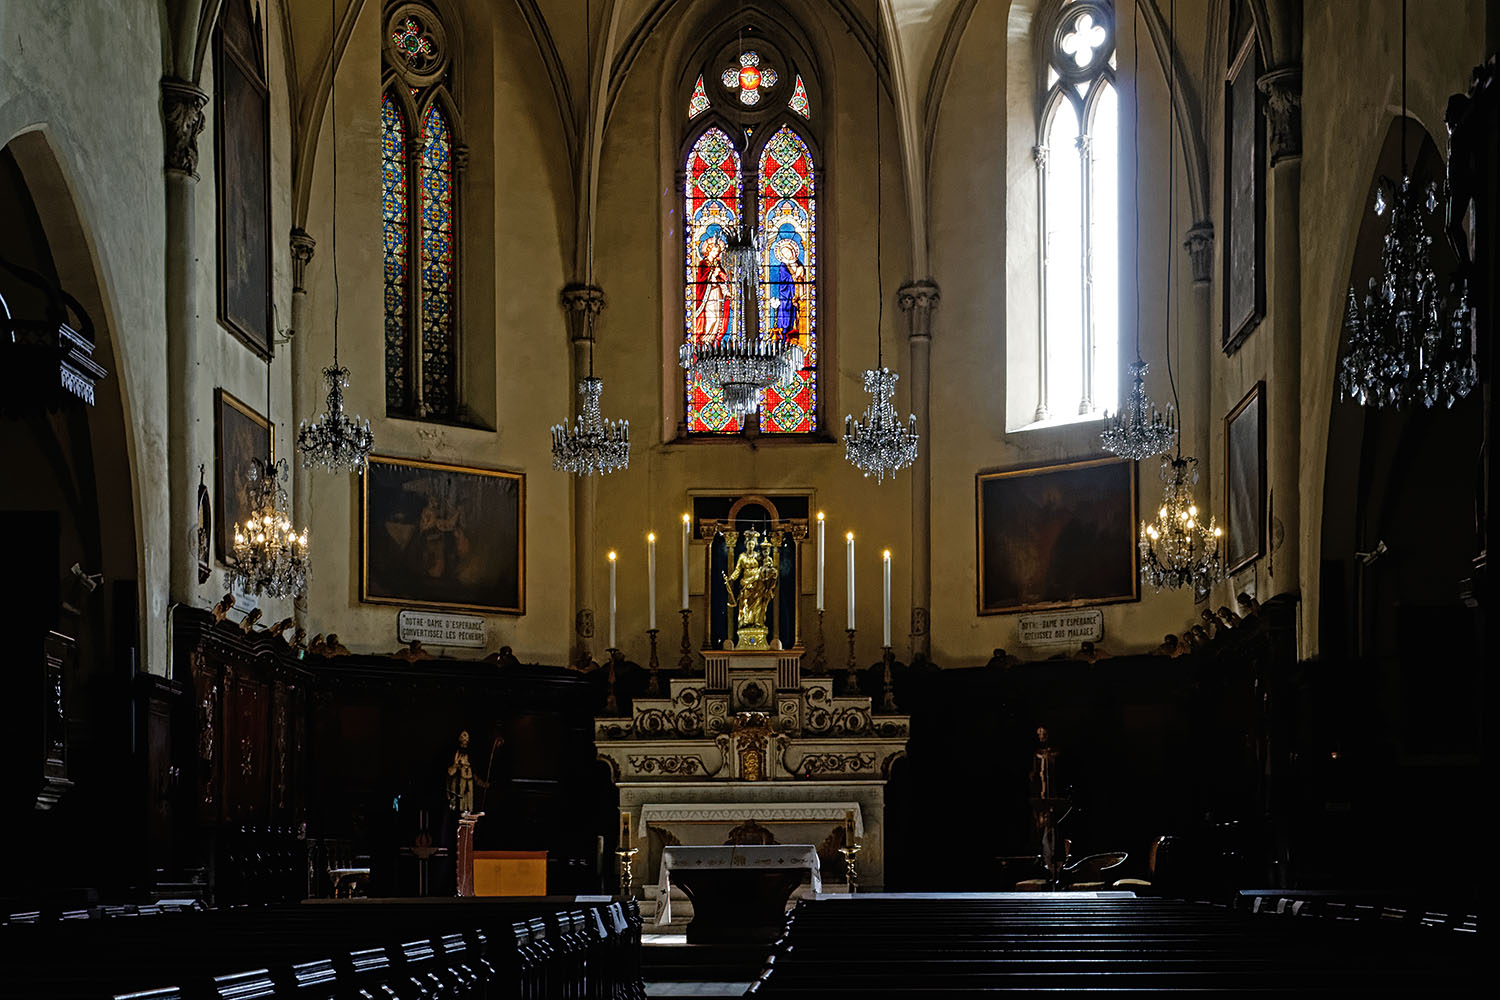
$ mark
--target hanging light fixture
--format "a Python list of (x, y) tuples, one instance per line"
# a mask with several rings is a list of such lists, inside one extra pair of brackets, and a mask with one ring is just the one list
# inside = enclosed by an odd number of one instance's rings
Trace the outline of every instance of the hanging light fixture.
[(1402, 3), (1402, 54), (1401, 181), (1379, 180), (1373, 207), (1377, 217), (1390, 212), (1389, 226), (1382, 244), (1380, 278), (1372, 277), (1361, 309), (1351, 284), (1343, 327), (1345, 345), (1336, 375), (1340, 396), (1368, 406), (1402, 406), (1419, 400), (1430, 408), (1441, 401), (1449, 407), (1468, 394), (1479, 381), (1466, 290), (1460, 289), (1457, 305), (1448, 309), (1441, 301), (1431, 259), (1432, 237), (1428, 234), (1425, 219), (1433, 214), (1438, 204), (1436, 184), (1415, 185), (1408, 168), (1406, 138), (1407, 104), (1406, 34), (1406, 2)]
[(882, 172), (881, 163), (879, 48), (877, 40), (874, 74), (875, 83), (876, 189), (876, 286), (878, 299), (877, 314), (877, 368), (864, 371), (864, 388), (872, 397), (860, 421), (846, 415), (844, 442), (848, 461), (881, 484), (886, 476), (913, 464), (917, 457), (919, 436), (915, 414), (910, 414), (908, 424), (903, 425), (894, 406), (895, 385), (900, 376), (883, 365), (883, 292), (880, 245)]
[[(344, 390), (349, 384), (349, 370), (339, 365), (338, 351), (337, 177), (336, 86), (330, 85), (331, 167), (333, 193), (331, 208), (333, 223), (331, 246), (334, 284), (333, 363), (321, 373), (327, 385), (326, 412), (315, 417), (311, 422), (301, 420), (297, 437), (297, 448), (301, 452), (303, 468), (311, 468), (321, 464), (329, 473), (352, 472), (363, 475), (375, 439), (368, 420), (344, 412)], [(336, 38), (337, 19), (331, 2), (331, 37)], [(334, 59), (334, 41), (330, 42), (330, 68)]]
[[(1140, 346), (1140, 254), (1134, 254), (1136, 360), (1131, 363), (1132, 387), (1124, 407), (1116, 415), (1105, 414), (1105, 425), (1100, 436), (1102, 448), (1114, 454), (1137, 461), (1171, 450), (1178, 438), (1176, 409), (1170, 403), (1163, 415), (1149, 399), (1144, 380), (1150, 366), (1142, 358)], [(1133, 154), (1135, 169), (1136, 206), (1135, 217), (1136, 245), (1139, 249), (1140, 190), (1139, 179), (1139, 130), (1138, 15), (1133, 13), (1132, 45), (1135, 55), (1134, 70), (1136, 74)], [(1133, 6), (1133, 12), (1138, 12), (1138, 6)]]
[[(1181, 455), (1181, 433), (1177, 435), (1175, 458), (1162, 457), (1161, 473), (1165, 492), (1154, 523), (1141, 521), (1139, 540), (1141, 580), (1157, 590), (1192, 587), (1195, 597), (1206, 597), (1214, 583), (1223, 578), (1223, 562), (1220, 547), (1222, 532), (1212, 515), (1205, 524), (1192, 492), (1198, 480), (1198, 459)], [(1175, 99), (1175, 60), (1172, 56), (1175, 34), (1175, 0), (1169, 8), (1169, 35), (1167, 49), (1169, 63), (1168, 140), (1169, 158), (1168, 181), (1168, 235), (1172, 233), (1175, 190), (1175, 149), (1173, 136)], [(1168, 254), (1166, 292), (1167, 371), (1174, 401), (1168, 415), (1179, 409), (1171, 353), (1170, 329), (1173, 304), (1170, 284), (1176, 254)]]
[[(594, 321), (604, 304), (603, 294), (593, 287), (593, 231), (590, 200), (590, 218), (586, 233), (587, 283), (581, 290), (574, 286), (564, 290), (564, 305), (569, 309), (570, 321), (584, 324), (589, 356), (588, 376), (578, 382), (578, 393), (583, 399), (582, 407), (572, 427), (566, 422), (552, 426), (553, 469), (581, 476), (601, 474), (628, 468), (630, 451), (628, 421), (603, 419), (600, 404), (604, 381), (594, 375)], [(591, 10), (586, 0), (584, 30), (589, 93), (588, 109), (590, 136), (593, 128), (593, 100)], [(571, 298), (570, 292), (583, 292)]]
[[(273, 460), (269, 454), (263, 459), (255, 457), (246, 475), (251, 512), (244, 525), (235, 522), (232, 527), (234, 560), (226, 574), (226, 585), (230, 590), (279, 598), (297, 598), (305, 593), (309, 554), (307, 529), (296, 530), (291, 520), (288, 494), (283, 484), (289, 472), (285, 460)], [(267, 358), (267, 413), (271, 413), (271, 360)]]

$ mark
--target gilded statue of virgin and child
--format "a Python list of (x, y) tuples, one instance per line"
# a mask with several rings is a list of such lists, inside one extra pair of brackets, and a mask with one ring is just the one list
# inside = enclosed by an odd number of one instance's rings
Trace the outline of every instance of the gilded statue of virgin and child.
[[(728, 598), (728, 606), (737, 612), (737, 649), (768, 649), (768, 614), (780, 573), (779, 554), (771, 535), (763, 535), (752, 527), (744, 533), (744, 546), (736, 560), (733, 569), (723, 575)], [(730, 534), (727, 539), (732, 553), (734, 539)]]

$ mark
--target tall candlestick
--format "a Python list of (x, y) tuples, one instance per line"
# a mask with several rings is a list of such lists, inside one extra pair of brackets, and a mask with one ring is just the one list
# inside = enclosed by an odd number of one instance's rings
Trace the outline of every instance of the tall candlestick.
[(656, 582), (656, 537), (654, 533), (648, 533), (648, 629), (653, 631), (656, 627), (656, 600), (655, 596)]
[(883, 554), (883, 610), (884, 614), (883, 627), (883, 646), (887, 647), (891, 646), (891, 554), (889, 550), (885, 550)]
[(608, 553), (609, 567), (609, 649), (616, 649), (616, 611), (617, 607), (616, 592), (617, 553), (612, 550)]
[(847, 629), (852, 631), (855, 627), (855, 588), (854, 565), (854, 535), (852, 531), (846, 534), (847, 550)]
[(681, 586), (681, 610), (689, 610), (689, 552), (691, 525), (691, 515), (684, 513), (682, 517), (682, 550), (681, 555), (682, 563)]
[(825, 608), (825, 586), (824, 582), (825, 570), (825, 514), (820, 511), (817, 515), (816, 564), (816, 599), (815, 610), (822, 612)]

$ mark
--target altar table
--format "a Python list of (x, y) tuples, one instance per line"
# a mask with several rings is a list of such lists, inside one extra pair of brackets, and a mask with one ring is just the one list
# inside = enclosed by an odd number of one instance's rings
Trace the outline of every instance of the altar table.
[(804, 871), (814, 893), (821, 892), (820, 864), (815, 847), (809, 844), (776, 845), (668, 846), (663, 849), (658, 884), (657, 924), (670, 923), (670, 889), (674, 880), (693, 903), (695, 917), (686, 930), (690, 943), (710, 941), (774, 940), (785, 926), (785, 904), (789, 895), (804, 881)]

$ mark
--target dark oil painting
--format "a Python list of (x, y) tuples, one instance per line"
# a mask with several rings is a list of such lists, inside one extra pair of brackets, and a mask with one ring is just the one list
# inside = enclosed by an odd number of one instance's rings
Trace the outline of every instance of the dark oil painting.
[(215, 389), (215, 475), (217, 498), (214, 521), (218, 559), (228, 562), (232, 557), (233, 524), (245, 524), (251, 511), (247, 476), (253, 460), (272, 458), (274, 445), (269, 420), (223, 389)]
[(362, 483), (361, 554), (361, 601), (518, 614), (524, 613), (524, 475), (415, 460), (372, 457)]
[(1111, 458), (979, 474), (977, 478), (978, 530), (978, 609), (980, 614), (1009, 613), (1051, 608), (1133, 600), (1139, 598), (1134, 466), (1130, 461)]

